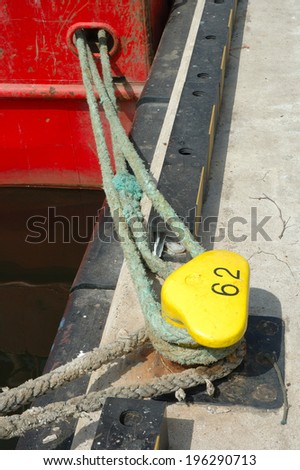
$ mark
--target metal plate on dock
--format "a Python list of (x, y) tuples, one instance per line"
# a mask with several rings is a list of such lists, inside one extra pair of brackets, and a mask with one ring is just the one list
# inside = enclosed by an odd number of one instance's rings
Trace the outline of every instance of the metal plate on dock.
[(145, 400), (118, 398), (107, 398), (103, 407), (96, 433), (92, 446), (92, 450), (168, 450), (168, 440), (166, 419), (165, 414), (166, 404), (161, 402)]
[[(272, 363), (272, 358), (275, 360), (284, 379), (284, 323), (280, 318), (271, 316), (256, 316), (249, 316), (248, 328), (245, 336), (247, 345), (247, 351), (246, 356), (242, 364), (229, 376), (225, 378), (214, 382), (215, 392), (212, 397), (207, 394), (205, 386), (202, 385), (191, 389), (187, 391), (186, 401), (190, 403), (207, 403), (217, 405), (236, 405), (249, 406), (266, 409), (275, 409), (283, 406), (283, 392), (281, 388), (278, 375)], [(173, 394), (159, 397), (160, 400), (175, 401)]]

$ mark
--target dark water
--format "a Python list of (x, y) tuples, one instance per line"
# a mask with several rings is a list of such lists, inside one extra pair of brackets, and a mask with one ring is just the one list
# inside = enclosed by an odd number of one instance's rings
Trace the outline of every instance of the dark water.
[[(0, 387), (14, 387), (41, 374), (51, 348), (58, 326), (66, 305), (70, 288), (90, 239), (97, 216), (104, 200), (104, 192), (94, 190), (19, 188), (0, 188), (0, 315)], [(14, 448), (15, 440), (0, 441), (0, 449)]]

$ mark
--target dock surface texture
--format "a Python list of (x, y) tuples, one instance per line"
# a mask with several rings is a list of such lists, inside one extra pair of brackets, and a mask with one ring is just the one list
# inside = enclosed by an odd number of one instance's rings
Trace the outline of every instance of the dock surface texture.
[[(262, 323), (252, 323), (253, 330), (266, 329), (265, 343), (271, 342), (280, 327), (282, 335), (279, 345), (274, 346), (286, 387), (289, 406), (287, 424), (281, 424), (284, 408), (280, 384), (259, 382), (259, 368), (252, 367), (250, 377), (255, 387), (244, 390), (237, 377), (233, 385), (231, 399), (208, 402), (196, 398), (188, 403), (174, 401), (167, 406), (169, 449), (299, 449), (300, 402), (299, 397), (300, 378), (299, 319), (299, 272), (300, 260), (299, 235), (300, 215), (299, 208), (300, 138), (299, 134), (300, 124), (300, 8), (297, 0), (277, 0), (269, 1), (239, 0), (237, 9), (225, 79), (223, 97), (216, 134), (208, 187), (202, 210), (203, 223), (201, 233), (203, 246), (207, 249), (226, 249), (238, 252), (249, 261), (251, 272), (249, 314), (251, 318), (263, 318)], [(144, 322), (127, 268), (123, 264), (116, 287), (113, 280), (93, 287), (96, 294), (89, 290), (95, 281), (91, 280), (73, 291), (72, 295), (77, 296), (80, 310), (80, 296), (84, 296), (85, 288), (92, 295), (98, 295), (100, 289), (106, 293), (107, 305), (100, 308), (110, 308), (100, 343), (104, 345), (114, 340), (121, 330), (134, 331)], [(85, 389), (92, 390), (99, 386), (104, 387), (113, 382), (122, 383), (137, 380), (139, 371), (125, 361), (114, 367), (108, 375), (101, 377), (95, 372), (84, 383)], [(100, 414), (94, 413), (74, 423), (75, 433), (69, 441), (71, 449), (91, 449)], [(20, 439), (19, 448), (28, 448), (29, 437)], [(243, 396), (249, 394), (249, 400), (237, 399), (240, 385)], [(122, 258), (118, 251), (114, 261), (118, 267)], [(34, 431), (29, 433), (31, 441), (39, 433)], [(41, 434), (44, 438), (51, 433), (49, 429)], [(278, 406), (271, 405), (278, 398)], [(53, 441), (49, 448), (56, 448)], [(254, 358), (259, 364), (259, 356)]]

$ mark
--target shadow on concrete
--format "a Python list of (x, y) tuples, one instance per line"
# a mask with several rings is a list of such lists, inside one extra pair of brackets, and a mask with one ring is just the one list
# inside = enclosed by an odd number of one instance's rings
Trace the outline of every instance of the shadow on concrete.
[[(167, 420), (169, 443), (169, 450), (186, 450), (191, 449), (191, 445), (194, 427), (194, 421), (185, 419), (168, 418)], [(176, 436), (173, 443), (173, 435)], [(178, 436), (182, 436), (180, 440), (178, 440)], [(176, 441), (176, 445), (174, 444)]]

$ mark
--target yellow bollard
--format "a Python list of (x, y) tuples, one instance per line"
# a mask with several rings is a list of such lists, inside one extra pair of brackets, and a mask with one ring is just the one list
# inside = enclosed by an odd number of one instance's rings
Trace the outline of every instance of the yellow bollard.
[(199, 255), (172, 273), (165, 281), (162, 287), (161, 296), (162, 313), (166, 321), (178, 327), (183, 327), (187, 329), (190, 335), (196, 342), (205, 347), (216, 348), (228, 347), (238, 342), (243, 336), (247, 328), (249, 285), (249, 264), (240, 254), (224, 250), (212, 250)]

